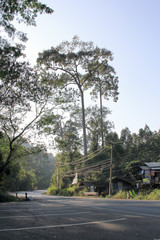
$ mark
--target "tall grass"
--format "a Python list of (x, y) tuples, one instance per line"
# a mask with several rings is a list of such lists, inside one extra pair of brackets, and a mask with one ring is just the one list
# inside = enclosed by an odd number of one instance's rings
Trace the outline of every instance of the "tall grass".
[(155, 189), (149, 192), (150, 191), (142, 191), (137, 194), (136, 195), (134, 199), (139, 200), (160, 200), (160, 189)]
[[(160, 200), (160, 189), (156, 189), (152, 190), (143, 190), (136, 193), (133, 191), (135, 190), (129, 191), (130, 195), (129, 199), (140, 200)], [(127, 192), (120, 190), (118, 193), (112, 196), (113, 199), (126, 199), (128, 198), (127, 193)]]
[[(120, 190), (118, 193), (112, 196), (106, 196), (106, 198), (121, 199), (126, 199), (143, 200), (160, 200), (160, 189), (155, 189), (153, 190), (149, 189), (147, 190), (142, 190), (136, 193), (135, 192), (134, 190), (131, 190), (128, 192)], [(82, 190), (78, 189), (77, 186), (73, 186), (65, 189), (59, 189), (53, 185), (48, 188), (47, 193), (49, 195), (69, 196), (84, 196), (84, 189)]]

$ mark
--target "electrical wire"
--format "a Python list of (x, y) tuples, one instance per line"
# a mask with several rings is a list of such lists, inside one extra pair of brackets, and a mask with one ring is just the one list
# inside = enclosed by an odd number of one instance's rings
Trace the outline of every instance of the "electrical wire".
[(86, 167), (81, 168), (72, 170), (71, 171), (63, 172), (62, 170), (62, 173), (67, 173), (65, 174), (76, 172), (83, 171), (81, 170), (85, 171), (86, 169), (90, 169), (95, 167), (100, 166), (102, 165), (110, 162), (111, 161), (107, 159), (105, 160), (104, 160), (98, 163), (90, 165)]
[[(85, 159), (85, 157), (81, 158), (78, 160), (68, 163), (59, 164), (59, 166), (74, 165), (85, 162), (89, 162), (87, 161), (91, 160), (97, 156), (103, 153), (106, 149), (104, 148), (102, 148), (97, 154), (89, 158)], [(82, 161), (78, 161), (82, 159), (83, 159)], [(96, 152), (99, 150), (94, 151)], [(92, 155), (94, 153), (93, 151)]]
[[(74, 177), (76, 172), (79, 174), (84, 175), (92, 171), (92, 172), (98, 170), (105, 170), (110, 168), (110, 164), (108, 164), (110, 161), (110, 159), (106, 159), (104, 160), (94, 164), (87, 165), (86, 167), (80, 168), (73, 170), (65, 172), (61, 172), (66, 175), (63, 176), (70, 177), (70, 176)], [(117, 156), (123, 163), (128, 162), (128, 163), (132, 161), (134, 159), (131, 159), (132, 155), (137, 153), (137, 151), (132, 151), (132, 153), (128, 153), (120, 155), (117, 150), (114, 144), (113, 145), (113, 146)], [(98, 149), (93, 153), (98, 152), (97, 154), (91, 157), (86, 160), (80, 161), (78, 160), (84, 159), (84, 157), (71, 163), (69, 163), (58, 165), (60, 166), (64, 166), (75, 165), (81, 163), (83, 163), (89, 160), (91, 160), (96, 156), (101, 155), (99, 154), (103, 153), (106, 148), (104, 148), (100, 150)], [(148, 152), (153, 151), (151, 152), (158, 155), (159, 153), (160, 155), (160, 150), (157, 150), (156, 146), (152, 146), (154, 147), (146, 148), (148, 149), (144, 152)], [(112, 170), (113, 173), (118, 172), (124, 171), (124, 168), (120, 167)], [(139, 163), (134, 163), (134, 167), (131, 168), (133, 169), (137, 168), (139, 165)], [(135, 165), (136, 164), (136, 167)], [(69, 174), (71, 175), (68, 175)]]

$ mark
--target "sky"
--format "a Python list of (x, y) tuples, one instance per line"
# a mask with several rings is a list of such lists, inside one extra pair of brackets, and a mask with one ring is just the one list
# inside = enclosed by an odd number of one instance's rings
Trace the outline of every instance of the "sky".
[(55, 10), (52, 15), (43, 14), (37, 17), (37, 27), (26, 27), (21, 24), (18, 28), (26, 32), (29, 39), (26, 45), (26, 51), (27, 57), (32, 64), (35, 64), (38, 53), (56, 46), (66, 40), (71, 41), (74, 35), (78, 35), (81, 40), (86, 41), (92, 41), (96, 46), (110, 50), (113, 53), (114, 59), (110, 64), (114, 67), (119, 80), (119, 99), (116, 103), (111, 100), (103, 102), (105, 106), (109, 108), (112, 113), (108, 118), (115, 126), (114, 131), (120, 134), (121, 130), (128, 127), (131, 133), (136, 133), (147, 124), (153, 132), (160, 130), (160, 112), (159, 108), (160, 100), (160, 13), (160, 0), (66, 0), (40, 0)]

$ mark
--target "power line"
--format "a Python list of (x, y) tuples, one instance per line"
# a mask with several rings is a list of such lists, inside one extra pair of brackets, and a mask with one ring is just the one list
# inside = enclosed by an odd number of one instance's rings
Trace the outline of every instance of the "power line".
[[(131, 154), (136, 154), (137, 152), (138, 151), (131, 152), (133, 153), (128, 153), (120, 155), (117, 151), (116, 147), (114, 145), (114, 148), (116, 152), (118, 157), (121, 158), (122, 161), (122, 158), (130, 157), (133, 155)], [(145, 150), (145, 153), (151, 151), (156, 154), (160, 154), (160, 150), (155, 149), (151, 148), (149, 148)], [(124, 159), (123, 160), (124, 162)]]
[[(76, 175), (73, 173), (78, 172), (79, 175), (83, 175), (97, 170), (107, 170), (108, 171), (111, 165), (108, 163), (110, 163), (110, 159), (106, 159), (97, 163), (91, 164), (86, 167), (83, 167), (65, 172), (61, 172), (63, 173), (65, 177), (73, 177)], [(139, 156), (133, 158), (133, 155), (137, 153), (137, 151), (132, 148), (132, 152), (130, 153), (125, 153), (120, 155), (116, 148), (114, 144), (113, 144), (115, 152), (116, 152), (117, 156), (121, 161), (122, 159), (122, 164), (127, 163), (125, 162), (131, 163), (132, 159), (138, 158)], [(103, 153), (106, 148), (102, 148), (102, 149), (99, 150), (99, 149), (94, 152), (95, 153), (96, 153), (95, 155), (86, 160), (80, 161), (80, 160), (85, 158), (80, 158), (80, 159), (70, 163), (62, 164), (59, 166), (70, 166), (82, 163), (85, 161), (91, 160), (97, 156)], [(147, 153), (151, 151), (154, 153), (152, 154), (160, 154), (160, 150), (157, 149), (156, 146), (152, 146), (148, 148), (148, 147), (144, 145), (145, 149), (145, 153)], [(122, 167), (117, 168), (117, 166), (115, 170), (113, 167), (113, 173), (126, 171), (126, 169)], [(131, 168), (132, 170), (138, 167), (139, 165), (138, 161), (136, 164), (135, 162), (133, 168), (131, 165)], [(131, 174), (133, 175), (132, 172)]]
[(110, 162), (111, 161), (107, 159), (105, 160), (104, 160), (98, 163), (94, 164), (92, 164), (86, 167), (80, 168), (65, 172), (61, 172), (67, 174), (69, 173), (78, 172), (83, 170), (84, 171), (87, 169), (91, 169), (95, 167), (100, 166), (102, 165)]
[[(78, 172), (78, 175), (85, 175), (89, 173), (97, 170), (98, 171), (105, 169), (110, 168), (110, 164), (109, 164), (105, 166), (95, 167), (91, 168), (93, 169), (89, 169), (86, 171)], [(74, 177), (75, 175), (76, 174), (73, 174), (69, 175), (64, 175), (64, 177)]]
[[(83, 163), (87, 161), (91, 160), (97, 156), (103, 153), (106, 149), (104, 148), (100, 150), (96, 150), (95, 152), (100, 151), (98, 153), (93, 156), (89, 157), (91, 158), (85, 159), (85, 157), (79, 159), (75, 161), (69, 163), (59, 164), (59, 166), (74, 165), (81, 163)], [(94, 153), (93, 151), (92, 155)], [(78, 161), (81, 160), (83, 161)]]

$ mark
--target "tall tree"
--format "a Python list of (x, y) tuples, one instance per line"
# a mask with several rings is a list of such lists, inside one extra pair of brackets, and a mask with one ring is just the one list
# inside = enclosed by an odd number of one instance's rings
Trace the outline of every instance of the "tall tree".
[[(13, 20), (17, 20), (19, 23), (23, 22), (28, 25), (36, 25), (36, 18), (38, 13), (52, 13), (53, 10), (37, 0), (16, 0), (12, 1), (8, 0), (0, 0), (0, 16), (1, 14), (0, 23), (1, 30), (0, 43), (0, 111), (13, 102), (18, 104), (21, 102), (25, 103), (26, 97), (30, 97), (34, 98), (33, 90), (35, 89), (34, 86), (35, 76), (33, 77), (33, 70), (29, 66), (25, 61), (20, 61), (19, 58), (23, 56), (24, 44), (27, 39), (26, 34), (17, 30), (13, 24)], [(31, 76), (32, 76), (33, 78), (31, 82)]]
[[(0, 43), (0, 91), (2, 82), (6, 85), (6, 89), (5, 98), (9, 91), (10, 87), (11, 87), (13, 82), (18, 78), (22, 71), (24, 62), (23, 63), (18, 61), (19, 57), (23, 56), (24, 47), (22, 44), (26, 42), (27, 38), (26, 34), (17, 30), (13, 24), (13, 20), (17, 20), (19, 23), (23, 22), (28, 25), (36, 25), (36, 18), (38, 13), (52, 13), (53, 11), (52, 9), (43, 4), (37, 0), (13, 0), (15, 1), (7, 0), (0, 0), (0, 16), (1, 14), (0, 23), (1, 30)], [(0, 94), (1, 96), (0, 101), (4, 95), (4, 94)], [(16, 41), (17, 39), (18, 37), (18, 41)]]
[[(100, 118), (101, 124), (101, 135), (102, 147), (104, 147), (104, 138), (105, 138), (103, 134), (104, 133), (103, 128), (103, 123), (104, 125), (103, 118), (103, 108), (102, 97), (103, 97), (108, 100), (111, 97), (113, 97), (114, 101), (117, 101), (118, 99), (118, 78), (116, 75), (116, 73), (113, 67), (107, 64), (108, 65), (102, 65), (97, 71), (94, 78), (92, 80), (89, 84), (89, 87), (93, 86), (93, 88), (91, 92), (91, 94), (93, 97), (93, 98), (97, 99), (99, 95), (100, 108), (100, 112), (101, 120)], [(109, 59), (112, 60), (112, 56), (111, 55)]]
[[(24, 45), (22, 45), (27, 39), (25, 34), (17, 31), (13, 24), (13, 20), (26, 23), (28, 25), (35, 25), (35, 19), (38, 13), (51, 13), (54, 11), (37, 0), (16, 0), (12, 1), (8, 0), (0, 0), (0, 12), (1, 16), (0, 23), (2, 33), (0, 39), (0, 124), (1, 130), (8, 139), (9, 150), (8, 155), (3, 158), (3, 163), (0, 167), (0, 175), (2, 176), (6, 170), (16, 150), (24, 140), (24, 135), (41, 114), (45, 106), (46, 101), (48, 97), (44, 88), (42, 88), (41, 81), (36, 71), (30, 67), (28, 63), (18, 60), (23, 54)], [(34, 105), (36, 109), (36, 112), (34, 116), (26, 122), (26, 114), (31, 113)], [(19, 38), (17, 43), (16, 41), (17, 37)]]
[(86, 110), (86, 126), (88, 130), (88, 136), (87, 136), (90, 146), (90, 151), (92, 150), (93, 152), (99, 149), (101, 145), (101, 133), (103, 130), (103, 134), (105, 138), (107, 135), (111, 130), (112, 127), (113, 129), (113, 125), (108, 119), (107, 121), (107, 116), (111, 113), (109, 109), (105, 107), (104, 106), (103, 113), (103, 117), (102, 115), (103, 121), (103, 129), (101, 129), (102, 125), (101, 124), (101, 114), (97, 105), (96, 105), (92, 107), (88, 107)]
[[(0, 168), (0, 176), (4, 174), (8, 166), (9, 166), (14, 154), (17, 150), (24, 142), (29, 141), (29, 138), (33, 137), (34, 131), (33, 125), (42, 113), (44, 111), (45, 105), (45, 101), (43, 104), (39, 104), (39, 110), (36, 103), (36, 113), (34, 113), (33, 114), (31, 102), (26, 108), (26, 106), (16, 107), (18, 106), (12, 104), (7, 108), (3, 109), (3, 113), (0, 116), (0, 123), (1, 129), (5, 136), (7, 137), (9, 150), (8, 155), (3, 158), (4, 163), (3, 164)], [(30, 134), (30, 136), (27, 134), (29, 130), (31, 131), (32, 129), (32, 134)]]
[[(76, 160), (81, 158), (82, 157), (80, 152), (81, 146), (81, 139), (79, 138), (79, 134), (77, 130), (76, 124), (70, 120), (68, 120), (64, 125), (62, 130), (63, 134), (62, 135), (58, 133), (57, 137), (55, 139), (56, 145), (56, 149), (60, 150), (59, 151), (59, 152), (56, 156), (56, 168), (55, 173), (52, 178), (52, 182), (59, 187), (66, 188), (68, 184), (70, 184), (75, 173), (77, 168), (79, 168), (83, 163), (83, 161), (78, 161), (81, 163), (74, 163)], [(68, 175), (67, 177), (66, 174), (72, 176), (71, 180)]]
[(84, 91), (89, 87), (89, 83), (93, 81), (96, 77), (98, 69), (104, 68), (108, 66), (108, 61), (112, 54), (111, 52), (105, 49), (101, 49), (94, 46), (92, 42), (85, 42), (81, 41), (77, 36), (74, 36), (71, 42), (66, 41), (61, 43), (61, 44), (54, 48), (54, 47), (39, 54), (37, 61), (40, 66), (43, 67), (44, 71), (55, 71), (59, 74), (63, 74), (63, 76), (58, 79), (59, 85), (66, 87), (69, 85), (77, 85), (81, 99), (82, 114), (83, 134), (84, 150), (84, 154), (87, 160), (87, 146), (86, 129), (85, 114), (84, 95)]

